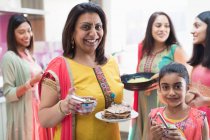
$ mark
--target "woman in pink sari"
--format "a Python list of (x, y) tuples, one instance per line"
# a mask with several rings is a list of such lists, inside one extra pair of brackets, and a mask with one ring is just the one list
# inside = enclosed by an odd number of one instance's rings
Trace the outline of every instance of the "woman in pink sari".
[[(210, 71), (210, 54), (209, 56), (210, 50), (210, 11), (206, 11), (201, 13), (195, 18), (195, 20), (193, 26), (192, 34), (193, 36), (193, 50), (191, 59), (189, 60), (189, 64), (194, 67), (193, 68), (191, 76), (192, 82), (192, 91), (195, 95), (194, 99), (191, 101), (189, 101), (189, 105), (193, 106), (194, 107), (199, 107), (199, 109), (205, 111), (207, 115), (208, 121), (210, 124), (210, 107), (209, 109), (210, 103), (210, 77), (209, 79)], [(199, 93), (196, 93), (195, 92), (199, 91)], [(191, 96), (190, 93), (189, 96)]]
[[(48, 133), (49, 140), (116, 140), (120, 140), (119, 127), (117, 123), (108, 123), (98, 120), (95, 116), (96, 113), (103, 110), (109, 106), (109, 101), (114, 99), (114, 103), (121, 103), (123, 96), (123, 84), (121, 83), (119, 70), (114, 58), (112, 57), (105, 56), (105, 41), (107, 29), (106, 26), (106, 19), (105, 14), (101, 8), (97, 5), (92, 3), (81, 3), (72, 8), (68, 16), (63, 32), (62, 41), (64, 53), (62, 57), (58, 57), (52, 60), (48, 66), (43, 76), (39, 86), (41, 97), (41, 102), (39, 112), (40, 121), (43, 126), (49, 129)], [(73, 93), (78, 96), (90, 96), (96, 99), (97, 105), (92, 113), (80, 115), (77, 110), (81, 108), (80, 104), (81, 102), (73, 99), (69, 99), (68, 95)], [(100, 77), (98, 74), (98, 70), (100, 70)], [(101, 79), (103, 79), (103, 84), (101, 84)]]

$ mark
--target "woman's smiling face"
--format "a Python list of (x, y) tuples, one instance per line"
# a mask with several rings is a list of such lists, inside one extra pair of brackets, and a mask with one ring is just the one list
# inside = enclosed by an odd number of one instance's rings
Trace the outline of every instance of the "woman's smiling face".
[(168, 18), (164, 15), (161, 15), (157, 16), (152, 26), (152, 35), (155, 41), (159, 43), (163, 43), (168, 39), (170, 32), (170, 24)]
[(95, 53), (95, 51), (99, 45), (102, 39), (104, 33), (103, 31), (103, 27), (102, 22), (98, 14), (96, 13), (84, 13), (79, 17), (77, 23), (76, 21), (75, 30), (73, 35), (73, 39), (75, 42), (76, 52), (79, 53)]
[(24, 22), (18, 26), (14, 31), (15, 38), (17, 43), (17, 46), (22, 48), (23, 47), (25, 48), (29, 46), (30, 44), (31, 38), (33, 34), (32, 31), (31, 26), (26, 22)]
[(199, 19), (200, 18), (195, 18), (194, 25), (193, 23), (193, 28), (191, 32), (193, 36), (193, 44), (201, 44), (205, 46), (206, 34), (207, 28), (207, 24)]

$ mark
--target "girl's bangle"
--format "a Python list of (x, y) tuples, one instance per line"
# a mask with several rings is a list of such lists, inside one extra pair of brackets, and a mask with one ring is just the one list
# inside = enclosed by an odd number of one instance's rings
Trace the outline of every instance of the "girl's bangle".
[(26, 89), (28, 90), (32, 88), (34, 87), (32, 85), (31, 87), (30, 81), (29, 79), (25, 84)]

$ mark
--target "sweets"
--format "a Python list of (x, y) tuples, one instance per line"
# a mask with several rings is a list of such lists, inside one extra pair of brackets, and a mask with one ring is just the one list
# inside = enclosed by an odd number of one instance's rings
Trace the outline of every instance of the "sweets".
[(125, 119), (130, 117), (131, 113), (131, 108), (132, 107), (121, 104), (113, 104), (112, 106), (104, 110), (104, 112), (103, 117), (107, 119)]

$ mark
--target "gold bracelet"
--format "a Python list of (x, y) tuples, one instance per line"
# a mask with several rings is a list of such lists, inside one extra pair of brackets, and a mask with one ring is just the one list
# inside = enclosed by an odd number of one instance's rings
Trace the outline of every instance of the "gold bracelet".
[(60, 100), (59, 103), (59, 109), (61, 113), (65, 116), (71, 114), (71, 112), (69, 113), (64, 113), (66, 112), (62, 111), (61, 106), (61, 101), (63, 100)]
[(66, 113), (62, 111), (61, 106), (61, 101), (63, 100), (60, 100), (59, 103), (59, 109), (61, 113), (62, 113), (65, 117)]

